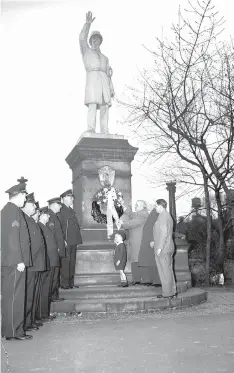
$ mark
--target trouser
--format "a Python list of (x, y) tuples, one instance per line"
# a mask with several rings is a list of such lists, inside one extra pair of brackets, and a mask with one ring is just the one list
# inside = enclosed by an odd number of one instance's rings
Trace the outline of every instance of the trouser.
[(51, 294), (50, 296), (51, 286), (51, 276), (52, 272), (50, 269), (49, 271), (45, 271), (41, 273), (41, 289), (39, 303), (39, 315), (38, 315), (40, 319), (43, 318), (47, 318), (50, 314)]
[(139, 283), (141, 282), (141, 278), (140, 269), (138, 266), (138, 262), (133, 262), (135, 263), (131, 263), (132, 280), (132, 281), (137, 283), (139, 282)]
[(25, 291), (25, 286), (26, 270), (20, 272), (14, 267), (2, 267), (1, 280), (1, 289), (2, 299), (1, 303), (2, 321), (2, 336), (9, 338), (22, 336), (24, 333), (23, 327), (24, 321), (24, 313)]
[(36, 272), (34, 271), (30, 271), (27, 267), (26, 274), (26, 280), (25, 299), (25, 318), (24, 327), (29, 327), (32, 323), (32, 311), (34, 296), (34, 290), (35, 284)]
[[(100, 129), (101, 133), (105, 133), (108, 134), (108, 128), (109, 110), (109, 106), (107, 105), (100, 105)], [(96, 128), (96, 122), (97, 108), (97, 104), (89, 104), (87, 121), (88, 129), (88, 131), (92, 131), (95, 132)]]
[(35, 320), (40, 320), (41, 318), (41, 306), (42, 288), (42, 271), (36, 273), (35, 283), (34, 290), (34, 295), (32, 313), (32, 321), (34, 324)]
[(36, 272), (34, 287), (34, 294), (32, 312), (32, 323), (35, 323), (35, 320), (40, 320), (41, 318), (41, 301), (42, 283), (42, 272), (40, 271), (41, 272)]
[(51, 275), (50, 292), (51, 300), (54, 300), (59, 298), (59, 288), (60, 278), (59, 280), (60, 274), (60, 267), (51, 267)]
[(139, 267), (140, 272), (141, 276), (141, 282), (144, 283), (160, 284), (160, 280), (158, 272), (156, 265), (155, 267)]
[(173, 262), (172, 255), (171, 253), (162, 253), (158, 256), (156, 255), (155, 257), (158, 270), (162, 286), (162, 295), (165, 297), (171, 296), (175, 294), (176, 292), (176, 287), (174, 275), (172, 266)]
[(67, 247), (67, 257), (61, 259), (60, 279), (60, 286), (66, 286), (73, 287), (74, 285), (75, 268), (76, 262), (76, 253), (77, 245), (71, 245)]
[(119, 270), (121, 282), (122, 284), (122, 282), (127, 283), (128, 282), (127, 277), (124, 271), (125, 270)]

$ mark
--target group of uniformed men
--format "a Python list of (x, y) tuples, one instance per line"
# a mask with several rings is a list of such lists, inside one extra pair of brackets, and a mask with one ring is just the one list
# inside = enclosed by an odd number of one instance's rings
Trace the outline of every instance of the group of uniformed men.
[(59, 197), (48, 200), (48, 206), (40, 208), (39, 204), (34, 197), (34, 193), (28, 194), (26, 190), (26, 178), (17, 179), (18, 183), (5, 192), (9, 194), (9, 201), (1, 211), (1, 258), (2, 334), (7, 340), (21, 340), (32, 339), (32, 335), (27, 334), (27, 332), (38, 330), (43, 323), (55, 318), (50, 312), (51, 303), (65, 300), (59, 297), (59, 288), (68, 289), (75, 287), (74, 280), (77, 245), (82, 242), (79, 225), (72, 206), (74, 198), (72, 190), (68, 190)]

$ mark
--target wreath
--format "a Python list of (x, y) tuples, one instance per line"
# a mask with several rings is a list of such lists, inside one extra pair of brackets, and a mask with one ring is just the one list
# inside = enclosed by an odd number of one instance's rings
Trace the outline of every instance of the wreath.
[[(114, 191), (112, 194), (113, 203), (119, 218), (123, 215), (124, 211), (123, 207), (124, 205), (123, 195), (120, 191), (110, 186), (111, 187), (105, 187), (100, 189), (96, 192), (92, 198), (92, 208), (91, 215), (96, 222), (99, 223), (103, 224), (107, 224), (107, 218), (106, 214), (101, 211), (107, 207), (108, 195), (108, 194), (112, 188)], [(114, 217), (112, 217), (113, 223), (115, 223), (115, 221)]]

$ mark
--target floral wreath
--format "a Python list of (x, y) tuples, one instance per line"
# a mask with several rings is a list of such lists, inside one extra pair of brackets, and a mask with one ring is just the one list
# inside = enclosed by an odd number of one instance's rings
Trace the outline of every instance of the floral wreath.
[[(107, 206), (108, 197), (108, 193), (111, 189), (113, 190), (112, 197), (114, 204), (115, 208), (119, 218), (123, 215), (124, 211), (123, 206), (124, 208), (124, 205), (123, 194), (118, 190), (113, 187), (109, 186), (110, 187), (105, 187), (100, 189), (96, 192), (92, 198), (92, 208), (91, 215), (96, 222), (99, 223), (103, 224), (107, 224), (107, 218), (106, 214), (102, 213), (101, 208), (102, 207)], [(115, 223), (115, 221), (114, 217), (112, 217), (113, 223)]]

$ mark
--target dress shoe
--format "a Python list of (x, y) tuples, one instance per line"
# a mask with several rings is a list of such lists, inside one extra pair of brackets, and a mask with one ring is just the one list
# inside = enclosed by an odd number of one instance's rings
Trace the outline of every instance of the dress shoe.
[(173, 299), (177, 298), (177, 293), (176, 293), (173, 295), (168, 297), (168, 298)]
[(128, 283), (122, 283), (117, 286), (119, 287), (128, 287), (129, 286)]
[(70, 287), (68, 286), (61, 286), (61, 289), (70, 289)]
[(171, 299), (175, 299), (177, 296), (177, 294), (175, 294), (171, 296), (166, 296), (158, 295), (157, 298)]
[(41, 322), (34, 322), (32, 325), (32, 326), (39, 327), (43, 326), (43, 323)]
[(57, 298), (51, 301), (54, 302), (58, 302), (63, 301), (66, 299), (64, 298)]
[(29, 335), (25, 335), (27, 334), (17, 337), (11, 337), (5, 339), (7, 340), (26, 340), (33, 339), (33, 336)]
[(151, 284), (151, 286), (156, 287), (161, 287), (161, 285), (157, 284)]
[(35, 331), (39, 329), (39, 327), (37, 326), (31, 325), (27, 327), (25, 327), (25, 331)]
[(69, 289), (78, 288), (80, 287), (78, 285), (74, 285), (69, 287), (71, 288)]
[(131, 286), (140, 285), (140, 282), (135, 282), (134, 281), (130, 284)]
[(148, 287), (152, 285), (152, 283), (143, 283), (141, 284)]
[(57, 317), (54, 315), (50, 315), (52, 316), (48, 316), (48, 317), (43, 319), (43, 322), (47, 322), (55, 319)]

